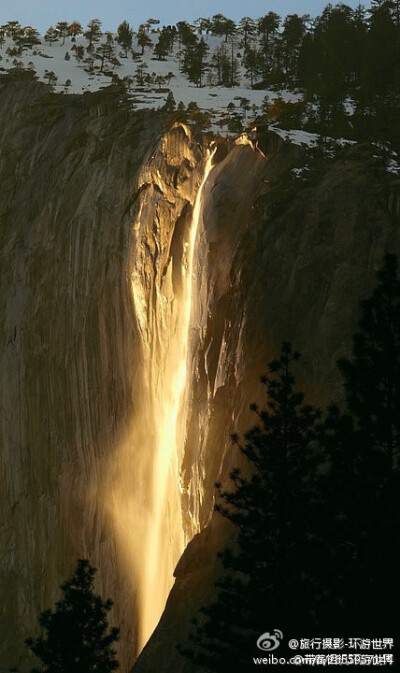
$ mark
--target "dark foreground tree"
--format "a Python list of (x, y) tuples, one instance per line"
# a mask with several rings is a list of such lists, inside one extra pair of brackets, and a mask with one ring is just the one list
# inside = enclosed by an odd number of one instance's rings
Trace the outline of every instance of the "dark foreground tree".
[(269, 372), (262, 380), (267, 392), (267, 407), (260, 411), (255, 404), (252, 408), (258, 417), (258, 424), (245, 434), (245, 444), (233, 437), (246, 461), (244, 470), (234, 469), (230, 475), (231, 487), (226, 490), (217, 484), (218, 494), (217, 511), (234, 524), (237, 530), (236, 543), (221, 554), (224, 575), (217, 583), (218, 596), (215, 603), (203, 609), (190, 645), (180, 650), (206, 671), (254, 671), (253, 656), (257, 656), (257, 639), (267, 630), (279, 629), (286, 633), (315, 622), (311, 603), (321, 592), (314, 571), (319, 545), (312, 535), (314, 519), (318, 510), (317, 470), (319, 459), (313, 448), (314, 428), (320, 414), (316, 408), (303, 405), (303, 394), (293, 390), (294, 380), (291, 368), (298, 355), (292, 352), (290, 344), (284, 343), (279, 358), (269, 364)]
[(330, 467), (327, 473), (324, 492), (331, 545), (335, 586), (336, 608), (331, 604), (326, 607), (330, 614), (337, 613), (337, 621), (349, 634), (356, 624), (364, 633), (385, 629), (389, 636), (393, 626), (391, 604), (395, 607), (399, 595), (398, 566), (400, 562), (400, 492), (399, 465), (400, 431), (400, 285), (397, 260), (393, 255), (387, 255), (378, 277), (377, 285), (371, 297), (362, 303), (359, 329), (353, 338), (352, 356), (337, 363), (344, 378), (347, 414), (342, 414), (336, 406), (330, 407), (322, 429), (321, 443), (325, 446)]
[[(362, 303), (359, 330), (354, 336), (352, 355), (338, 363), (344, 379), (346, 410), (330, 404), (323, 421), (317, 421), (318, 412), (310, 407), (302, 407), (302, 395), (294, 391), (291, 364), (297, 358), (286, 343), (278, 360), (269, 365), (269, 374), (263, 380), (267, 390), (267, 409), (262, 411), (253, 406), (260, 423), (247, 433), (244, 445), (235, 440), (247, 461), (247, 473), (235, 468), (231, 474), (232, 489), (224, 490), (220, 487), (216, 509), (237, 528), (236, 543), (221, 554), (223, 574), (216, 584), (216, 601), (202, 609), (189, 644), (178, 649), (201, 670), (217, 673), (224, 671), (245, 673), (254, 670), (253, 656), (261, 656), (255, 645), (259, 636), (267, 631), (273, 639), (275, 629), (279, 629), (288, 637), (354, 637), (355, 632), (373, 639), (377, 633), (394, 638), (394, 616), (400, 594), (399, 574), (400, 556), (400, 486), (399, 455), (400, 433), (400, 283), (395, 256), (388, 255), (378, 276), (378, 283), (371, 297)], [(291, 656), (282, 643), (278, 656)]]
[(56, 604), (55, 610), (45, 610), (38, 619), (43, 633), (37, 639), (29, 638), (25, 641), (29, 648), (41, 661), (41, 668), (32, 669), (32, 673), (109, 673), (119, 667), (115, 652), (112, 648), (114, 642), (118, 639), (119, 628), (109, 628), (107, 617), (113, 602), (109, 599), (105, 601), (93, 592), (93, 583), (96, 570), (85, 560), (79, 560), (73, 577), (61, 585), (63, 596)]
[(371, 450), (375, 451), (382, 458), (382, 468), (386, 470), (386, 476), (391, 475), (393, 467), (398, 463), (400, 447), (400, 286), (397, 260), (394, 255), (387, 255), (382, 269), (378, 274), (378, 284), (371, 298), (362, 303), (362, 312), (359, 324), (359, 331), (353, 336), (353, 358), (339, 361), (339, 367), (344, 377), (347, 405)]

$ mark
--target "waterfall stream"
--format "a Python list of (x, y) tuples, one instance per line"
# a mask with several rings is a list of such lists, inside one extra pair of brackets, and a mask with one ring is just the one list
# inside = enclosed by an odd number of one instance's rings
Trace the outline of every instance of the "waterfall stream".
[[(212, 154), (209, 153), (195, 200), (191, 219), (184, 236), (181, 255), (171, 256), (159, 282), (155, 282), (150, 293), (148, 279), (143, 273), (140, 263), (136, 263), (132, 276), (132, 294), (141, 340), (140, 362), (143, 394), (136, 405), (138, 409), (131, 432), (118, 456), (118, 476), (114, 475), (111, 497), (111, 511), (118, 542), (127, 567), (131, 569), (138, 613), (137, 650), (141, 651), (158, 623), (172, 585), (174, 569), (188, 541), (185, 537), (180, 486), (181, 478), (180, 472), (186, 433), (191, 369), (189, 365), (192, 308), (196, 284), (195, 263), (197, 238), (202, 225), (203, 190), (212, 167)], [(137, 219), (139, 231), (140, 218), (145, 216), (142, 205)], [(178, 272), (180, 283), (172, 283)]]
[(190, 228), (185, 242), (181, 268), (182, 280), (182, 295), (177, 299), (170, 300), (172, 260), (164, 279), (164, 287), (158, 289), (159, 327), (162, 338), (160, 358), (158, 362), (149, 360), (146, 364), (146, 373), (151, 381), (155, 414), (158, 419), (153, 466), (149, 481), (150, 495), (149, 523), (143, 543), (144, 549), (144, 565), (142, 573), (142, 598), (139, 617), (140, 623), (139, 647), (144, 645), (154, 629), (160, 617), (173, 581), (173, 572), (187, 542), (184, 538), (179, 486), (180, 482), (180, 466), (186, 431), (187, 409), (186, 389), (190, 384), (188, 377), (189, 336), (192, 307), (194, 278), (193, 267), (197, 236), (202, 214), (202, 195), (211, 167), (212, 156), (208, 156), (202, 180), (195, 201)]

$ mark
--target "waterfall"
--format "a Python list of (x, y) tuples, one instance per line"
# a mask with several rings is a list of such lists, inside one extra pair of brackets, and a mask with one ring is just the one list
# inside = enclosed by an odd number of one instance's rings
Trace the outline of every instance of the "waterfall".
[[(142, 370), (141, 400), (136, 400), (137, 411), (131, 430), (118, 455), (118, 473), (114, 472), (109, 500), (115, 532), (127, 569), (131, 571), (138, 616), (137, 648), (139, 653), (157, 625), (173, 582), (173, 571), (188, 541), (185, 537), (180, 486), (180, 471), (186, 433), (190, 380), (190, 340), (192, 309), (196, 279), (194, 271), (197, 235), (201, 227), (203, 190), (212, 167), (212, 154), (209, 153), (201, 182), (195, 200), (190, 224), (185, 232), (181, 254), (170, 258), (158, 282), (151, 283), (141, 267), (140, 258), (135, 264), (132, 275), (132, 294), (141, 341), (140, 366)], [(141, 218), (147, 216), (142, 202), (137, 219), (136, 231), (140, 229)], [(178, 270), (179, 283), (173, 282)]]

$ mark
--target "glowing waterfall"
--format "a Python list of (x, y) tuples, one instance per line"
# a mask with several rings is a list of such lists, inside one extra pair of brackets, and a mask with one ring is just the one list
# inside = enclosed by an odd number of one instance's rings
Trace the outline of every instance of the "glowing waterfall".
[[(188, 390), (188, 365), (193, 294), (195, 281), (194, 266), (197, 234), (202, 215), (202, 199), (205, 184), (212, 167), (211, 153), (206, 162), (203, 178), (196, 196), (190, 226), (187, 232), (181, 260), (170, 260), (161, 282), (150, 291), (139, 259), (132, 274), (132, 292), (141, 339), (140, 365), (143, 369), (143, 384), (142, 399), (135, 401), (138, 408), (132, 429), (120, 450), (116, 467), (114, 462), (109, 498), (109, 504), (120, 553), (124, 558), (127, 576), (132, 575), (132, 586), (138, 606), (138, 652), (142, 649), (159, 621), (173, 582), (173, 572), (188, 540), (184, 540), (180, 486), (180, 470), (186, 433)], [(172, 286), (172, 266), (180, 263), (181, 291), (177, 297)], [(137, 229), (145, 212), (139, 212)]]
[[(175, 318), (170, 327), (161, 365), (159, 388), (155, 397), (157, 403), (156, 414), (159, 418), (153, 468), (150, 485), (151, 493), (149, 526), (145, 533), (145, 555), (142, 582), (141, 628), (139, 638), (140, 647), (144, 645), (156, 626), (163, 610), (168, 594), (173, 582), (173, 571), (178, 560), (184, 549), (184, 539), (179, 485), (180, 481), (180, 462), (186, 431), (187, 412), (185, 402), (185, 392), (189, 383), (187, 378), (189, 347), (189, 335), (194, 281), (193, 266), (197, 235), (202, 209), (202, 194), (211, 166), (211, 155), (207, 160), (203, 178), (196, 197), (188, 239), (185, 243), (182, 264), (182, 296), (174, 308)], [(169, 512), (166, 516), (169, 507), (174, 507)], [(173, 546), (167, 549), (172, 540)]]

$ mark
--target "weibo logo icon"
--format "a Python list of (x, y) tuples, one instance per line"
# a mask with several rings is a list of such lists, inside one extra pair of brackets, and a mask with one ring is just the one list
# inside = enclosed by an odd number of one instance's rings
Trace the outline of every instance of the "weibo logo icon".
[(264, 651), (272, 651), (278, 648), (280, 644), (280, 642), (283, 638), (283, 633), (279, 630), (275, 629), (271, 635), (268, 631), (260, 636), (257, 641), (257, 647)]

